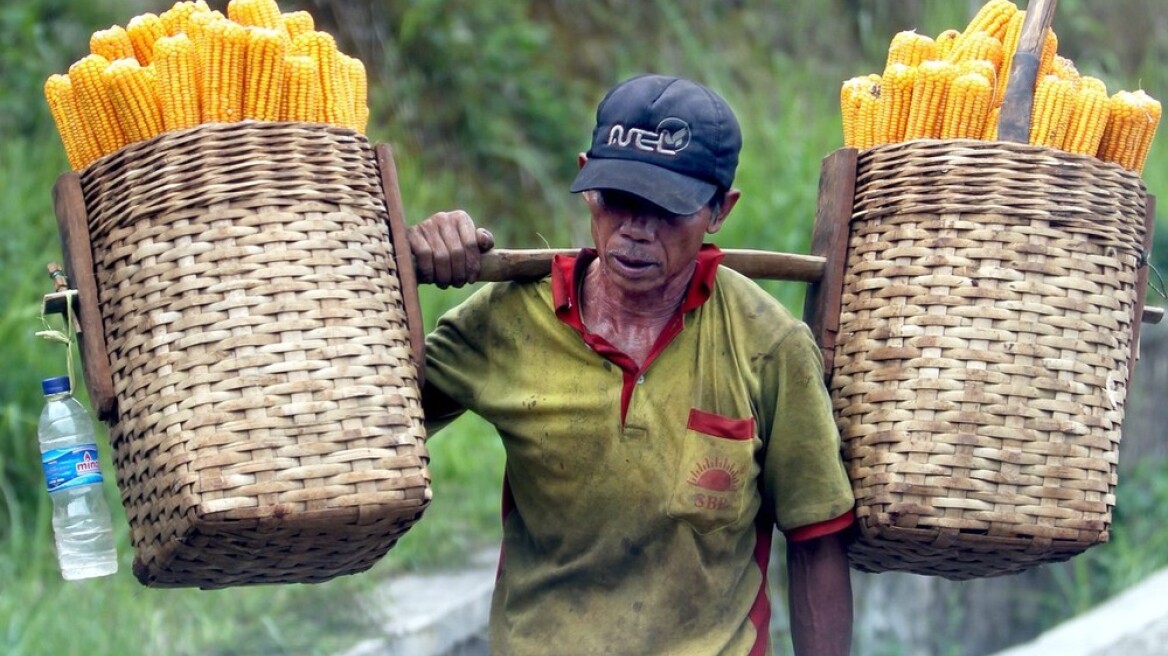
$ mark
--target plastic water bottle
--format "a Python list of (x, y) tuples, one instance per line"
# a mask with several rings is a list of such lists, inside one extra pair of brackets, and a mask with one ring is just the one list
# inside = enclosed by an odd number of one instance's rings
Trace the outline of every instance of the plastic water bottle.
[(114, 574), (118, 568), (116, 548), (109, 507), (104, 496), (93, 423), (85, 407), (72, 395), (69, 376), (44, 379), (42, 386), (46, 401), (39, 420), (38, 435), (47, 488), (53, 503), (52, 521), (59, 565), (63, 578), (68, 581)]

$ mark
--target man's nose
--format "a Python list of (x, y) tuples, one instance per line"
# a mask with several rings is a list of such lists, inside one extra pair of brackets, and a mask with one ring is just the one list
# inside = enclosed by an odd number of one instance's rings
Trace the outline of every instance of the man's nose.
[(638, 211), (630, 212), (622, 224), (622, 230), (631, 236), (636, 236), (642, 238), (654, 237), (661, 223), (661, 218), (653, 211)]

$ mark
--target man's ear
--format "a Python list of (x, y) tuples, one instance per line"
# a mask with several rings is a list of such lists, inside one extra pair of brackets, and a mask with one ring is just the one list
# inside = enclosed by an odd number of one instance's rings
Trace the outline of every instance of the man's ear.
[(720, 230), (729, 214), (740, 198), (740, 190), (736, 188), (731, 188), (726, 194), (717, 216), (711, 218), (710, 224), (706, 231), (709, 234), (713, 234)]
[(578, 155), (578, 166), (581, 170), (588, 161), (587, 154), (584, 152), (580, 152)]

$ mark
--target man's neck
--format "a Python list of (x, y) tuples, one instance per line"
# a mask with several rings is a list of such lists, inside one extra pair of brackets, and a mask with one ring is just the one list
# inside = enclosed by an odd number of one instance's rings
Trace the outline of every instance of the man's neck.
[(662, 288), (644, 293), (631, 293), (616, 284), (605, 275), (601, 263), (596, 259), (589, 267), (580, 290), (581, 317), (589, 332), (600, 336), (635, 360), (639, 365), (643, 365), (664, 329), (679, 310), (686, 296), (696, 264), (689, 268), (687, 275), (676, 277)]

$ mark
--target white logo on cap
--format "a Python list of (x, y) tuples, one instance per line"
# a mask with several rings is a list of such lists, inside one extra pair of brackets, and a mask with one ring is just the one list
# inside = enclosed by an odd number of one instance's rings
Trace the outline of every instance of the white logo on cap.
[(647, 152), (654, 152), (670, 156), (674, 156), (688, 146), (691, 138), (691, 132), (687, 123), (679, 118), (670, 117), (662, 120), (658, 125), (655, 133), (639, 128), (628, 128), (619, 124), (613, 126), (610, 131), (607, 145), (625, 148), (631, 147)]

